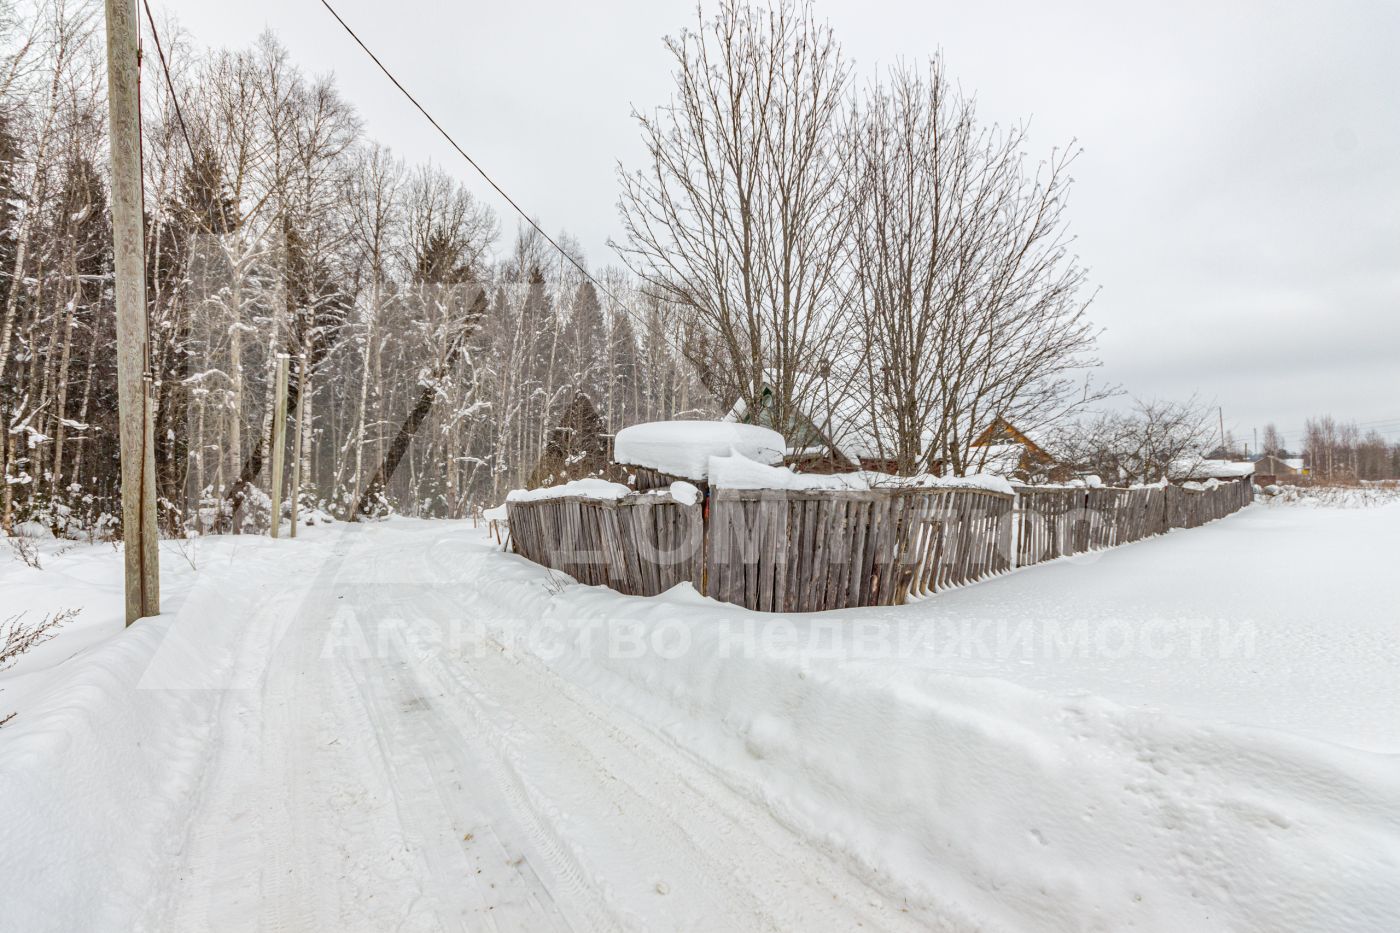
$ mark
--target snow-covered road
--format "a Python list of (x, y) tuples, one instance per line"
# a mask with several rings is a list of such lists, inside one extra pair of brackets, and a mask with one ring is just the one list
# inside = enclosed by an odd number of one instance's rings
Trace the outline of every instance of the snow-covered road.
[(227, 691), (214, 736), (217, 754), (204, 776), (172, 882), (149, 925), (163, 930), (759, 930), (911, 929), (917, 919), (861, 882), (671, 745), (528, 658), (510, 654), (473, 620), (480, 580), (444, 580), (420, 536), (386, 548), (391, 529), (347, 528), (306, 585), (259, 606), (230, 677), (256, 687)]
[(1400, 541), (1400, 506), (1351, 510), (1259, 506), (1215, 524), (987, 581), (913, 606), (779, 617), (750, 613), (679, 589), (649, 600), (581, 586), (494, 547), (469, 523), (400, 521), (309, 529), (300, 539), (214, 538), (186, 555), (165, 545), (166, 615), (122, 629), (118, 553), (51, 543), (43, 570), (0, 565), (0, 595), (33, 615), (81, 605), (80, 620), (0, 679), (0, 709), (19, 712), (0, 734), (0, 930), (698, 930), (1359, 930), (1389, 933), (1400, 907), (1400, 760), (1393, 685), (1400, 676), (1400, 582), (1391, 569)]

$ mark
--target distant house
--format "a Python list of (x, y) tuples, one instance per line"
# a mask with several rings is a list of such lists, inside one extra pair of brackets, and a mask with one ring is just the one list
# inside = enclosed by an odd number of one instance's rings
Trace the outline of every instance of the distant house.
[(997, 416), (992, 422), (971, 444), (972, 467), (976, 468), (981, 460), (981, 472), (991, 473), (1024, 481), (1034, 477), (1043, 476), (1054, 481), (1062, 481), (1070, 478), (1068, 468), (1059, 465), (1052, 456), (1003, 417)]
[(812, 377), (800, 411), (791, 416), (785, 425), (776, 424), (772, 409), (773, 389), (766, 383), (762, 389), (759, 411), (751, 414), (744, 400), (736, 401), (724, 420), (768, 427), (779, 432), (787, 441), (785, 462), (794, 469), (809, 473), (840, 473), (863, 469), (882, 472), (891, 472), (896, 465), (888, 452), (881, 450), (868, 398), (855, 387), (837, 386), (830, 380)]
[(1305, 474), (1304, 462), (1302, 458), (1284, 458), (1268, 453), (1254, 460), (1254, 481), (1262, 486), (1272, 485), (1281, 481), (1295, 480)]
[(527, 481), (530, 488), (556, 485), (573, 480), (594, 476), (612, 477), (617, 472), (611, 463), (611, 437), (607, 434), (605, 424), (588, 395), (578, 392), (563, 412), (546, 445), (540, 460)]
[[(782, 432), (789, 445), (785, 462), (797, 470), (809, 473), (838, 473), (859, 470), (893, 473), (898, 467), (888, 448), (881, 445), (869, 398), (857, 389), (835, 389), (823, 380), (814, 380), (800, 411), (784, 427), (773, 423), (770, 404), (772, 389), (765, 384), (759, 417), (751, 417), (743, 400), (736, 402), (725, 419), (762, 425)], [(1024, 481), (1033, 476), (1049, 476), (1053, 479), (1068, 479), (1068, 471), (1061, 469), (1047, 452), (1003, 418), (997, 416), (973, 443), (973, 469)], [(928, 461), (932, 438), (926, 436), (920, 462), (931, 472), (939, 475), (946, 469), (943, 460)]]

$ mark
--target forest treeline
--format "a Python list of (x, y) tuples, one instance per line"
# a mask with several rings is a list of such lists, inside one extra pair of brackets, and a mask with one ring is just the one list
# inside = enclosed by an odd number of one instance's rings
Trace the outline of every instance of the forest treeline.
[[(173, 83), (157, 70), (148, 34), (143, 100), (149, 359), (162, 528), (169, 532), (226, 528), (235, 520), (262, 524), (276, 355), (289, 354), (293, 401), (306, 377), (303, 489), (307, 506), (346, 516), (363, 497), (412, 515), (459, 516), (527, 481), (561, 411), (583, 391), (609, 427), (713, 406), (665, 336), (675, 328), (672, 312), (615, 268), (590, 269), (601, 290), (529, 226), (508, 237), (501, 219), (440, 166), (408, 164), (364, 133), (354, 107), (329, 79), (304, 74), (270, 33), (250, 48), (199, 50), (171, 26), (162, 31)], [(4, 527), (33, 520), (57, 530), (102, 527), (119, 514), (111, 226), (108, 208), (104, 36), (100, 4), (49, 0), (5, 15), (0, 114), (0, 405)], [(385, 489), (369, 489), (403, 423), (419, 408), (424, 414)], [(583, 264), (572, 240), (555, 237)]]

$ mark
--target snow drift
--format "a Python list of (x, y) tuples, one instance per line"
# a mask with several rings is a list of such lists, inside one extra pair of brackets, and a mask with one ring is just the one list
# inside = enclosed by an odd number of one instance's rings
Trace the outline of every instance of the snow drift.
[[(650, 600), (572, 584), (485, 544), (482, 533), (458, 524), (390, 521), (338, 546), (334, 535), (308, 534), (291, 547), (253, 538), (220, 542), (230, 557), (200, 568), (200, 588), (174, 600), (178, 614), (129, 628), (55, 666), (46, 688), (29, 688), (20, 717), (0, 731), (0, 869), (6, 930), (134, 929), (160, 896), (161, 867), (178, 861), (227, 699), (218, 689), (257, 680), (324, 561), (354, 571), (392, 554), (426, 565), (432, 606), (484, 627), (531, 683), (550, 669), (605, 705), (629, 733), (638, 722), (685, 753), (710, 784), (719, 779), (915, 915), (953, 916), (966, 929), (1162, 930), (1391, 930), (1400, 911), (1400, 755), (1338, 744), (1353, 739), (1316, 718), (1312, 735), (1221, 721), (1238, 713), (1212, 710), (1211, 672), (1176, 658), (1178, 682), (1153, 667), (1109, 664), (1125, 680), (1159, 679), (1154, 707), (1098, 696), (1114, 678), (1084, 659), (1033, 675), (1014, 661), (978, 677), (973, 664), (937, 657), (931, 642), (973, 612), (1089, 614), (1082, 595), (1092, 582), (1135, 613), (1124, 625), (1177, 610), (1163, 593), (1147, 593), (1133, 568), (1150, 567), (1174, 594), (1203, 586), (1233, 615), (1265, 593), (1275, 606), (1303, 600), (1302, 616), (1265, 619), (1289, 627), (1321, 616), (1313, 628), (1278, 635), (1247, 663), (1304, 672), (1277, 678), (1277, 696), (1249, 680), (1250, 703), (1266, 704), (1328, 674), (1380, 731), (1392, 711), (1394, 584), (1378, 579), (1396, 545), (1396, 509), (1252, 509), (1247, 520), (1145, 541), (1080, 563), (1062, 561), (917, 606), (784, 617), (745, 612), (679, 587)], [(1279, 565), (1269, 546), (1287, 551), (1301, 540), (1320, 551), (1305, 591), (1239, 586), (1249, 567)], [(1330, 584), (1359, 594), (1326, 618)], [(1357, 658), (1327, 641), (1338, 633), (1365, 649)], [(392, 593), (368, 613), (411, 604)], [(454, 667), (468, 683), (472, 666), (463, 658)], [(181, 650), (158, 664), (177, 634)], [(1053, 687), (1026, 686), (1043, 672)], [(106, 552), (114, 580), (120, 556)]]
[[(1266, 730), (1202, 722), (1119, 705), (1094, 696), (1060, 697), (999, 680), (934, 672), (884, 657), (850, 659), (861, 638), (878, 637), (883, 627), (853, 611), (822, 619), (765, 619), (678, 588), (657, 599), (628, 598), (597, 588), (572, 588), (552, 597), (526, 563), (495, 554), (476, 556), (474, 574), (491, 577), (500, 633), (520, 655), (545, 664), (651, 724), (814, 843), (840, 853), (870, 882), (916, 906), (954, 900), (974, 925), (1008, 929), (1119, 929), (1386, 930), (1400, 907), (1400, 768), (1396, 759)], [(766, 641), (775, 631), (792, 635), (796, 650)]]

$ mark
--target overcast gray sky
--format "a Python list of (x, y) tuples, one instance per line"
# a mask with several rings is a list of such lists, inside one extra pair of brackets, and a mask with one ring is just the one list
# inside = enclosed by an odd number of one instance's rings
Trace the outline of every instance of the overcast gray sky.
[[(1271, 419), (1296, 443), (1307, 415), (1328, 412), (1374, 426), (1400, 441), (1400, 3), (1211, 2), (1160, 4), (1022, 2), (989, 4), (895, 0), (856, 2), (818, 2), (862, 76), (897, 60), (918, 60), (941, 48), (951, 74), (978, 96), (982, 117), (999, 122), (1030, 119), (1032, 144), (1044, 150), (1074, 138), (1084, 149), (1069, 210), (1081, 257), (1099, 290), (1092, 316), (1103, 328), (1100, 378), (1144, 396), (1183, 397), (1195, 392), (1223, 406), (1226, 423), (1244, 441)], [(615, 164), (637, 165), (642, 150), (629, 111), (664, 102), (672, 84), (661, 37), (695, 21), (694, 4), (669, 0), (521, 4), (332, 0), (347, 20), (476, 159), (551, 232), (566, 230), (580, 241), (594, 266), (617, 261), (605, 243), (617, 233)], [(432, 159), (457, 172), (514, 227), (509, 211), (390, 86), (315, 0), (188, 0), (170, 8), (197, 44), (243, 45), (270, 26), (307, 72), (331, 72), (365, 119), (367, 132), (412, 160)]]

